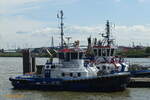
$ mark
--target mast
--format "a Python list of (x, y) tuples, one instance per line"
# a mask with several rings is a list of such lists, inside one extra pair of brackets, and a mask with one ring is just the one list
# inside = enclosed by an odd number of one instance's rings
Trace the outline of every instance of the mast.
[(63, 29), (64, 27), (63, 18), (64, 20), (63, 15), (63, 10), (60, 11), (60, 17), (59, 14), (57, 14), (57, 18), (60, 19), (60, 23), (61, 21), (60, 25), (61, 35), (61, 48), (65, 47), (64, 46), (64, 39), (63, 38), (64, 34)]
[(112, 45), (110, 43), (110, 27), (109, 20), (107, 20), (106, 27), (106, 36), (107, 42), (107, 46), (108, 46)]

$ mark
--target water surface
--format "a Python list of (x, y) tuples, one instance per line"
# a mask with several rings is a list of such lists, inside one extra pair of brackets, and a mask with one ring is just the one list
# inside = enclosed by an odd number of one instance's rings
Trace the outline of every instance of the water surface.
[[(104, 93), (100, 92), (76, 92), (58, 91), (56, 92), (52, 91), (48, 91), (30, 90), (14, 90), (9, 80), (9, 77), (17, 75), (22, 74), (22, 58), (12, 58), (6, 57), (8, 58), (1, 57), (0, 60), (0, 100), (150, 100), (150, 88), (127, 88), (125, 91), (119, 92)], [(148, 58), (131, 58), (126, 60), (131, 61), (134, 63), (140, 63), (142, 62), (146, 64), (150, 64), (150, 59)], [(37, 60), (37, 64), (44, 64), (46, 60), (46, 58), (38, 58)]]

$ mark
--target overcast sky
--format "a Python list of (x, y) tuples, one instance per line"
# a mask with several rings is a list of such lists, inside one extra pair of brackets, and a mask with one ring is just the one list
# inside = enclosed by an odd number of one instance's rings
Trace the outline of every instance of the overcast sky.
[(60, 33), (58, 29), (58, 21), (56, 17), (57, 13), (62, 9), (64, 12), (65, 20), (64, 18), (65, 26), (64, 33), (65, 31), (65, 36), (71, 36), (72, 40), (80, 40), (82, 44), (86, 44), (87, 37), (91, 35), (93, 37), (98, 37), (100, 32), (104, 32), (104, 27), (106, 20), (110, 20), (112, 25), (112, 29), (113, 35), (119, 45), (127, 45), (127, 46), (133, 42), (138, 45), (140, 44), (145, 45), (150, 45), (150, 12), (149, 14), (150, 6), (150, 0), (0, 0), (0, 48), (5, 48), (7, 49), (20, 47), (22, 48), (27, 47), (36, 47), (51, 46), (51, 36), (54, 36), (55, 45), (58, 45), (60, 41)]

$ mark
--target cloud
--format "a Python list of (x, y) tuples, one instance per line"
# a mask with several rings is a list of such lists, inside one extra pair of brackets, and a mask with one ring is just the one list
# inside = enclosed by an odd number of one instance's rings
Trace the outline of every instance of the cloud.
[[(46, 22), (42, 22), (28, 19), (22, 16), (16, 16), (18, 17), (14, 17), (4, 18), (0, 19), (0, 27), (1, 33), (0, 31), (1, 41), (1, 48), (9, 48), (8, 45), (11, 45), (16, 44), (21, 47), (26, 43), (31, 43), (34, 37), (30, 37), (31, 32), (34, 30), (35, 30), (39, 29), (43, 27), (47, 24)], [(33, 43), (35, 44), (37, 43)], [(34, 45), (36, 46), (38, 45)], [(21, 34), (22, 33), (24, 34)]]
[[(15, 44), (19, 47), (28, 47), (33, 47), (50, 46), (50, 42), (51, 36), (54, 36), (55, 44), (56, 45), (60, 44), (59, 43), (60, 37), (60, 33), (59, 28), (55, 27), (51, 27), (50, 22), (46, 22), (38, 20), (30, 19), (31, 18), (24, 15), (25, 14), (16, 15), (16, 13), (24, 13), (25, 11), (30, 12), (28, 11), (34, 12), (30, 10), (32, 10), (40, 8), (40, 4), (44, 2), (45, 3), (57, 5), (62, 4), (68, 4), (80, 1), (78, 0), (0, 0), (0, 30), (1, 30), (0, 34), (1, 44), (1, 48), (11, 48), (10, 44), (11, 45)], [(147, 44), (150, 39), (150, 25), (134, 25), (132, 26), (122, 25), (120, 26), (116, 26), (115, 30), (113, 30), (114, 37), (116, 38), (118, 44), (123, 45), (127, 45), (132, 42)], [(94, 37), (99, 37), (99, 33), (102, 32), (103, 34), (104, 30), (104, 25), (87, 26), (71, 25), (67, 26), (64, 30), (65, 36), (70, 36), (72, 37), (72, 41), (76, 40), (80, 40), (82, 44), (86, 44), (87, 42), (87, 37), (91, 36)], [(120, 2), (123, 0), (113, 0), (116, 2)], [(138, 1), (141, 2), (147, 1), (145, 0)], [(54, 24), (57, 25), (57, 23), (53, 23), (53, 25), (54, 26)]]
[(117, 42), (123, 45), (127, 44), (125, 45), (127, 45), (133, 42), (135, 42), (137, 44), (143, 43), (141, 44), (145, 45), (149, 44), (150, 36), (150, 25), (134, 25), (132, 26), (116, 26), (116, 30), (115, 31)]
[[(31, 15), (34, 11), (32, 10), (38, 9), (40, 8), (42, 3), (46, 3), (50, 5), (65, 5), (74, 3), (79, 1), (81, 0), (0, 0), (0, 31), (1, 29), (0, 35), (1, 43), (0, 48), (14, 48), (13, 45), (15, 45), (22, 48), (27, 47), (35, 47), (50, 46), (51, 36), (54, 36), (55, 45), (59, 45), (60, 37), (60, 32), (58, 28), (54, 26), (54, 24), (58, 25), (56, 24), (58, 23), (53, 23), (53, 24), (53, 28), (50, 23), (51, 22), (46, 22), (38, 20), (32, 19), (31, 19), (30, 15), (27, 16), (23, 14), (26, 12), (31, 12)], [(148, 33), (150, 32), (150, 26), (148, 25), (137, 25), (129, 26), (123, 25), (125, 26), (116, 26), (116, 28), (114, 32), (113, 30), (114, 35), (116, 38), (118, 43), (120, 44), (127, 45), (131, 42), (133, 41), (142, 42), (144, 43), (150, 40), (149, 38), (150, 36)], [(71, 25), (72, 26), (67, 26), (64, 30), (65, 36), (70, 36), (72, 37), (72, 41), (76, 40), (80, 40), (82, 44), (87, 44), (87, 37), (91, 36), (94, 37), (99, 37), (99, 33), (104, 31), (104, 25), (87, 26)], [(113, 1), (119, 2), (123, 1), (121, 0), (115, 0)], [(20, 13), (22, 14), (17, 14)]]
[[(15, 48), (12, 46), (16, 45), (16, 47), (26, 48), (27, 47), (37, 47), (50, 46), (51, 44), (51, 36), (54, 36), (55, 45), (59, 45), (60, 39), (60, 30), (56, 27), (52, 27), (50, 23), (48, 22), (44, 22), (28, 19), (26, 17), (22, 16), (18, 16), (16, 17), (4, 18), (1, 20), (0, 27), (1, 32), (0, 33), (1, 44), (1, 48)], [(142, 44), (146, 45), (149, 43), (150, 37), (150, 25), (134, 25), (130, 26), (124, 25), (120, 25), (113, 28), (112, 33), (116, 40), (119, 45), (128, 45), (133, 42), (136, 44), (142, 43)], [(68, 26), (64, 28), (65, 37), (67, 36), (71, 36), (72, 38), (72, 42), (75, 40), (80, 40), (81, 42), (81, 44), (87, 44), (87, 37), (91, 36), (90, 35), (94, 38), (95, 37), (101, 38), (100, 37), (99, 33), (104, 33), (105, 31), (105, 27), (104, 25), (84, 26), (73, 25), (69, 25), (65, 24)], [(57, 23), (53, 23), (51, 24), (56, 24), (57, 26)]]

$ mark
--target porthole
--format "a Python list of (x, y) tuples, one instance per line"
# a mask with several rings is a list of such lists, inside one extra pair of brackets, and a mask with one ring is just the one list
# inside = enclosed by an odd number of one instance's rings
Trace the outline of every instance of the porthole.
[(74, 76), (73, 75), (73, 73), (70, 73), (70, 77)]
[(78, 77), (82, 76), (81, 75), (81, 73), (78, 73)]
[(104, 64), (102, 67), (103, 70), (106, 70), (106, 66)]
[(55, 65), (52, 65), (51, 68), (55, 68)]
[(47, 70), (49, 67), (50, 66), (46, 66)]
[(63, 78), (65, 75), (65, 73), (62, 73)]

